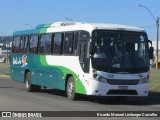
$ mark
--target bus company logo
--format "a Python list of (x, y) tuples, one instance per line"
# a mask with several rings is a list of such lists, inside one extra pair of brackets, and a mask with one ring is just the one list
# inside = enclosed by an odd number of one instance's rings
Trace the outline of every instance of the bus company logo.
[(22, 64), (21, 68), (22, 67), (26, 67), (24, 66), (28, 65), (27, 60), (27, 56), (26, 55), (22, 55), (24, 56), (17, 58), (19, 57), (15, 57), (15, 59), (13, 56), (13, 65), (21, 65)]
[(22, 60), (22, 66), (20, 67), (24, 67), (29, 64), (25, 61), (27, 61), (27, 56), (23, 55)]
[(109, 79), (113, 79), (114, 78), (114, 74), (108, 74), (107, 77)]
[(2, 117), (11, 117), (11, 112), (2, 112)]

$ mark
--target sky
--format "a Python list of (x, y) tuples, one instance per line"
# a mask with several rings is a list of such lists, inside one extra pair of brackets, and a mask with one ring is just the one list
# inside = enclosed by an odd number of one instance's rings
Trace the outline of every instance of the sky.
[(11, 35), (14, 31), (21, 30), (30, 29), (30, 27), (24, 24), (28, 24), (34, 27), (38, 25), (38, 24), (58, 22), (59, 21), (68, 21), (64, 18), (69, 18), (73, 20), (75, 22), (80, 22), (103, 23), (107, 23), (122, 24), (140, 27), (144, 28), (146, 31), (150, 40), (156, 40), (156, 23), (155, 21), (150, 14), (145, 8), (137, 6), (140, 4), (146, 6), (151, 12), (154, 16), (155, 18), (160, 17), (160, 0), (0, 0), (0, 36), (6, 35), (4, 36)]

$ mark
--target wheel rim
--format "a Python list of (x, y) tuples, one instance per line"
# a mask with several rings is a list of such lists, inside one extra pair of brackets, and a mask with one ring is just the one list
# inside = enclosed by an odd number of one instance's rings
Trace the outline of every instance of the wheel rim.
[(29, 83), (30, 82), (26, 81), (26, 88), (29, 88)]
[(25, 84), (26, 82), (25, 86), (26, 84), (26, 88), (29, 88), (29, 79), (28, 75), (26, 75), (26, 79)]
[(71, 96), (73, 95), (74, 87), (73, 81), (72, 83), (71, 81), (68, 85), (68, 95)]

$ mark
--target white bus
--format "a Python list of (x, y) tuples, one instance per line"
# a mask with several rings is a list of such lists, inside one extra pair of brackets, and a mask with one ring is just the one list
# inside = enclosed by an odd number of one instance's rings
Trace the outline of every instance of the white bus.
[(60, 22), (55, 22), (57, 23), (37, 25), (36, 29), (20, 31), (13, 32), (13, 39), (12, 54), (10, 55), (11, 75), (11, 80), (16, 80), (20, 82), (24, 82), (26, 87), (28, 91), (40, 90), (42, 86), (47, 87), (58, 89), (66, 91), (67, 97), (70, 99), (75, 99), (78, 94), (90, 95), (97, 96), (147, 96), (149, 91), (149, 78), (150, 60), (153, 56), (153, 47), (149, 47), (149, 41), (146, 33), (143, 29), (136, 27), (123, 25), (111, 24), (90, 23), (70, 22), (72, 23)]

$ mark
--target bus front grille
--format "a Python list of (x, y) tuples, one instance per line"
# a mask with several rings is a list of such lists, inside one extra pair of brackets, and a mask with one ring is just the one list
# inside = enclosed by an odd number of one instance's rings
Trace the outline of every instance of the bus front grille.
[(109, 84), (118, 85), (137, 85), (138, 84), (140, 80), (127, 80), (113, 79), (107, 79), (107, 81)]
[(109, 90), (107, 93), (107, 94), (112, 95), (138, 95), (136, 90)]

